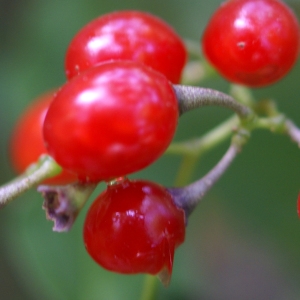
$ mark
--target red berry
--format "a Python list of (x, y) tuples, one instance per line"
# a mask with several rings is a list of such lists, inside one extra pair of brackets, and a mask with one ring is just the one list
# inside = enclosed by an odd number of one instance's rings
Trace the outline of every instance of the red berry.
[[(44, 145), (42, 130), (43, 123), (46, 113), (56, 91), (51, 91), (40, 96), (26, 109), (18, 121), (12, 133), (10, 144), (10, 156), (14, 169), (19, 173), (23, 173), (31, 164), (36, 162), (42, 154), (47, 154), (47, 151)], [(45, 180), (43, 183), (48, 184), (62, 185), (76, 181), (76, 176), (66, 171), (62, 171), (62, 173), (50, 179)]]
[(178, 83), (180, 79), (182, 70), (185, 64), (187, 56), (185, 47), (181, 39), (173, 29), (163, 21), (156, 17), (144, 12), (134, 11), (121, 11), (104, 15), (94, 20), (81, 29), (73, 39), (68, 48), (65, 61), (66, 76), (69, 79), (87, 69), (105, 61), (112, 60), (131, 60), (143, 63), (156, 70), (162, 73), (173, 83)]
[(65, 84), (57, 94), (49, 109), (44, 122), (44, 137), (48, 151), (61, 166), (77, 174), (84, 181), (100, 181), (125, 175), (140, 170), (155, 161), (167, 148), (171, 141), (175, 132), (179, 114), (177, 100), (173, 89), (166, 77), (144, 65), (129, 61), (116, 61), (101, 64), (86, 71)]
[(230, 81), (249, 86), (256, 87), (265, 86), (273, 83), (285, 76), (295, 63), (297, 59), (299, 51), (299, 24), (297, 18), (289, 7), (284, 3), (278, 0), (230, 0), (223, 3), (214, 14), (209, 22), (207, 27), (204, 32), (202, 42), (203, 51), (206, 57), (223, 76)]
[(184, 211), (176, 207), (171, 196), (164, 187), (154, 183), (140, 180), (132, 181), (126, 180), (108, 187), (106, 191), (99, 195), (88, 211), (84, 225), (84, 231), (83, 233), (85, 245), (88, 252), (94, 260), (104, 268), (115, 272), (128, 274), (141, 273), (157, 274), (161, 272), (167, 272), (169, 278), (172, 271), (173, 258), (175, 249), (184, 241), (185, 233), (185, 220)]

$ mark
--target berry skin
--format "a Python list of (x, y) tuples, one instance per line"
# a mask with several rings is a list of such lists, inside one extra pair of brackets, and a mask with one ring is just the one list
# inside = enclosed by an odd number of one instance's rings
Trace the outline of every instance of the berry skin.
[(86, 216), (83, 233), (85, 246), (87, 251), (95, 261), (105, 269), (124, 274), (149, 273), (149, 274), (168, 273), (167, 280), (171, 277), (174, 253), (175, 249), (184, 242), (185, 232), (185, 218), (184, 211), (176, 207), (171, 196), (164, 187), (154, 183), (140, 180), (132, 181), (126, 179), (121, 182), (110, 186), (109, 185), (106, 191), (99, 195), (91, 206)]
[(64, 168), (79, 175), (80, 180), (91, 182), (105, 180), (125, 175), (140, 170), (155, 161), (166, 149), (170, 143), (175, 132), (179, 114), (177, 100), (171, 84), (163, 75), (144, 65), (130, 61), (114, 61), (98, 65), (86, 71), (65, 84), (57, 94), (49, 109), (44, 122), (44, 137), (48, 151), (57, 162)]
[[(19, 119), (13, 130), (10, 143), (10, 158), (13, 166), (17, 173), (23, 173), (31, 164), (36, 162), (42, 154), (48, 154), (44, 144), (42, 133), (42, 128), (45, 116), (49, 106), (54, 96), (55, 91), (51, 91), (42, 95), (33, 101), (33, 103), (27, 108)], [(43, 181), (43, 184), (56, 185), (62, 185), (77, 181), (76, 175), (63, 170), (60, 174), (52, 178)]]
[(120, 12), (109, 13), (94, 20), (81, 29), (73, 39), (68, 47), (65, 60), (66, 77), (69, 79), (85, 70), (98, 64), (110, 60), (131, 60), (143, 63), (156, 70), (164, 74), (171, 82), (176, 83), (180, 82), (181, 73), (187, 59), (187, 55), (185, 47), (181, 39), (173, 29), (163, 21), (156, 17), (144, 12), (136, 11), (118, 11)]
[(299, 51), (299, 41), (300, 33), (298, 20), (290, 8), (285, 4), (278, 0), (230, 0), (223, 3), (211, 18), (203, 34), (202, 43), (203, 52), (207, 58), (218, 71), (228, 80), (237, 83), (252, 87), (262, 87), (273, 83), (285, 76), (295, 63), (297, 59)]

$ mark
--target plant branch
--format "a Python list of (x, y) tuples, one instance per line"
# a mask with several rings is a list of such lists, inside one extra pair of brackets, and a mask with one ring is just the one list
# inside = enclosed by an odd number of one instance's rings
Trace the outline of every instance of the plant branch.
[(173, 197), (174, 201), (176, 205), (185, 210), (187, 219), (191, 213), (200, 201), (225, 172), (234, 160), (237, 155), (240, 151), (243, 145), (245, 144), (249, 137), (249, 131), (240, 130), (238, 133), (233, 136), (231, 144), (229, 148), (225, 154), (222, 158), (212, 170), (208, 172), (205, 176), (191, 184), (187, 186), (179, 188), (169, 188), (168, 190)]
[(229, 138), (234, 130), (238, 127), (238, 119), (236, 116), (232, 116), (208, 132), (200, 138), (193, 139), (182, 142), (172, 143), (169, 147), (165, 153), (169, 154), (195, 155), (198, 156), (208, 151), (217, 145)]
[(146, 273), (144, 283), (140, 300), (154, 300), (156, 299), (158, 286), (157, 284), (158, 280), (157, 280), (156, 276), (151, 275)]
[(213, 106), (211, 105), (221, 106), (230, 109), (236, 113), (242, 120), (252, 119), (253, 115), (253, 111), (248, 107), (240, 103), (230, 96), (221, 92), (211, 89), (198, 87), (178, 85), (173, 85), (179, 104), (180, 112), (182, 114), (190, 110), (204, 106)]
[(286, 131), (287, 133), (293, 141), (297, 143), (298, 147), (300, 147), (300, 129), (290, 120), (286, 120), (285, 124), (286, 126)]
[(51, 157), (47, 156), (42, 156), (38, 162), (29, 168), (28, 172), (18, 177), (12, 181), (0, 187), (0, 209), (12, 200), (26, 191), (35, 186), (41, 182), (46, 179), (57, 175), (61, 172), (61, 168)]

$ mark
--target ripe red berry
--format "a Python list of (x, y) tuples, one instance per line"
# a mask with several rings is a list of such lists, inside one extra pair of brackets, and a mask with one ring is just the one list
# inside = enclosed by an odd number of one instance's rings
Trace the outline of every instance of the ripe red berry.
[[(12, 133), (10, 144), (10, 156), (13, 167), (19, 173), (23, 173), (31, 164), (36, 162), (42, 154), (48, 154), (44, 144), (42, 133), (42, 127), (46, 113), (56, 91), (51, 91), (40, 96), (27, 108), (19, 119)], [(64, 170), (62, 173), (50, 179), (46, 180), (42, 183), (47, 184), (62, 185), (76, 181), (77, 177), (75, 175)]]
[(178, 83), (180, 79), (182, 70), (185, 64), (187, 56), (185, 47), (181, 39), (173, 29), (163, 21), (156, 17), (147, 13), (138, 11), (118, 11), (120, 12), (109, 13), (94, 20), (81, 29), (72, 40), (67, 50), (65, 62), (66, 76), (69, 79), (87, 69), (105, 61), (112, 60), (131, 60), (143, 63), (156, 70), (162, 73), (173, 83)]
[(175, 132), (179, 114), (177, 100), (173, 89), (166, 77), (142, 64), (129, 61), (114, 61), (101, 64), (86, 71), (65, 84), (57, 94), (50, 106), (44, 122), (44, 137), (48, 151), (61, 166), (79, 175), (80, 179), (84, 181), (100, 181), (125, 175), (140, 170), (155, 161), (166, 149), (170, 143)]
[(171, 274), (174, 254), (175, 249), (184, 241), (185, 233), (185, 218), (184, 211), (176, 207), (171, 196), (164, 187), (154, 183), (140, 180), (133, 181), (125, 180), (116, 184), (109, 186), (106, 191), (99, 195), (90, 208), (88, 212), (85, 220), (83, 233), (85, 245), (88, 252), (94, 260), (104, 268), (115, 272), (128, 274), (143, 273), (157, 274), (161, 272), (167, 274), (166, 282), (170, 278)]
[(256, 87), (265, 86), (273, 83), (285, 76), (295, 63), (297, 59), (299, 51), (299, 41), (300, 33), (299, 24), (296, 17), (290, 8), (284, 3), (279, 0), (230, 0), (223, 3), (214, 14), (208, 24), (204, 32), (202, 40), (203, 53), (212, 64), (224, 77), (230, 81), (249, 86)]

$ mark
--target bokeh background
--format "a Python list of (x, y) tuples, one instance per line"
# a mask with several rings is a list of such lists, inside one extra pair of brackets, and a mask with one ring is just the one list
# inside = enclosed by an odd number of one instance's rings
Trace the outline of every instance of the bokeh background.
[[(231, 167), (205, 198), (190, 218), (185, 242), (176, 253), (172, 281), (169, 288), (160, 287), (157, 299), (188, 300), (235, 300), (260, 299), (287, 300), (300, 299), (300, 223), (296, 211), (296, 202), (300, 186), (300, 149), (285, 136), (278, 136), (266, 131), (255, 131), (250, 141)], [(9, 162), (9, 139), (12, 128), (23, 109), (40, 93), (64, 83), (65, 79), (63, 68), (65, 50), (70, 40), (83, 25), (99, 15), (116, 10), (127, 9), (140, 9), (156, 14), (172, 25), (181, 36), (198, 41), (209, 17), (222, 1), (218, 0), (114, 0), (110, 1), (98, 0), (0, 0), (0, 184), (9, 181), (14, 175)], [(41, 208), (42, 198), (36, 191), (29, 191), (0, 212), (0, 299), (89, 300), (139, 299), (144, 276), (123, 276), (105, 271), (95, 264), (86, 253), (82, 241), (82, 227), (86, 211), (92, 199), (88, 203), (70, 232), (61, 234), (52, 232), (52, 224), (45, 219), (45, 215)], [(256, 98), (272, 98), (276, 100), (281, 110), (300, 126), (300, 89), (299, 84), (300, 66), (299, 62), (289, 75), (276, 85), (254, 91)], [(204, 108), (187, 114), (180, 119), (176, 140), (200, 136), (230, 115), (222, 108)], [(157, 181), (162, 184), (172, 186), (181, 158), (166, 155), (151, 167), (133, 176)], [(200, 177), (214, 165), (228, 146), (227, 141), (202, 159), (197, 165), (193, 179)], [(227, 82), (221, 79), (203, 81), (204, 86), (211, 87), (227, 92), (229, 87)], [(287, 1), (300, 17), (300, 0)]]

